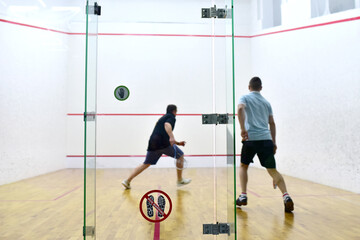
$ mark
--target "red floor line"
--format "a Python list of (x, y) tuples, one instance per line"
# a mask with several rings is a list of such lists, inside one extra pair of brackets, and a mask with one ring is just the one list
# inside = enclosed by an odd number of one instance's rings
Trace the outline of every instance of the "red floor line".
[(247, 192), (248, 192), (256, 196), (257, 197), (261, 198), (261, 196), (255, 192), (252, 191), (248, 189)]
[[(344, 196), (351, 197), (359, 197), (360, 195), (355, 193), (353, 194), (321, 194), (317, 195), (315, 194), (310, 194), (298, 195), (290, 194), (291, 197), (294, 198), (313, 197), (340, 197)], [(277, 198), (281, 197), (281, 196), (280, 192), (279, 195), (275, 196), (260, 196), (260, 198)]]
[(93, 210), (89, 211), (86, 215), (86, 217), (87, 217), (93, 214), (94, 212), (95, 214), (95, 210)]
[(59, 196), (52, 200), (54, 201), (58, 200), (73, 192), (83, 186), (81, 185), (79, 186), (78, 186), (71, 190)]
[(65, 193), (64, 193), (57, 197), (51, 200), (1, 200), (0, 198), (0, 202), (49, 202), (58, 200), (73, 192), (82, 187), (82, 185), (78, 186)]
[[(155, 224), (154, 231), (154, 240), (159, 240), (160, 238), (160, 222), (156, 222)], [(160, 219), (159, 218), (156, 214), (156, 220)]]
[[(154, 240), (159, 240), (160, 238), (160, 222), (155, 222), (154, 227)], [(156, 211), (156, 215), (155, 219), (158, 220), (160, 219), (158, 215), (158, 211)], [(160, 191), (161, 187), (161, 186), (159, 186), (158, 188)], [(158, 197), (160, 194), (159, 192)]]
[(55, 200), (0, 200), (0, 202), (50, 202)]

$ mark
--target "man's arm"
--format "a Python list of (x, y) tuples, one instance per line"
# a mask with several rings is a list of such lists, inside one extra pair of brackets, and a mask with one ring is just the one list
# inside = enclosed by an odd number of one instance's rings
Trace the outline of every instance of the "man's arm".
[(238, 120), (240, 124), (241, 131), (242, 141), (244, 141), (248, 139), (248, 133), (245, 128), (245, 105), (243, 104), (239, 104), (238, 107)]
[(174, 137), (171, 124), (167, 122), (166, 121), (164, 125), (165, 129), (165, 130), (169, 136), (169, 141), (172, 147), (173, 143), (174, 144), (182, 146), (185, 146), (186, 142), (185, 141), (177, 142)]
[(165, 130), (169, 136), (169, 141), (171, 145), (171, 146), (176, 143), (173, 133), (171, 124), (167, 122), (165, 122), (164, 125)]
[(271, 114), (269, 117), (269, 122), (270, 130), (272, 138), (274, 145), (274, 155), (276, 152), (277, 147), (276, 142), (276, 127), (273, 116)]

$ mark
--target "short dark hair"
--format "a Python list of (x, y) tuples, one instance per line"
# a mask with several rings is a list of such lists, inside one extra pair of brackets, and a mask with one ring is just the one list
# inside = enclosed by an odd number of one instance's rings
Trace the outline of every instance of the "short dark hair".
[(175, 110), (177, 110), (177, 106), (172, 104), (168, 105), (167, 108), (166, 113), (171, 113)]
[(262, 84), (262, 82), (260, 78), (258, 77), (254, 77), (250, 80), (249, 85), (253, 90), (257, 91), (261, 90)]

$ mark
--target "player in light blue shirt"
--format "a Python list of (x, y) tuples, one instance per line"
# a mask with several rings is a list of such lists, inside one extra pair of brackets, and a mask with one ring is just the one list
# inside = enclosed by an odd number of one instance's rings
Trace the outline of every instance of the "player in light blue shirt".
[(252, 141), (263, 140), (272, 140), (269, 128), (268, 129), (269, 121), (269, 117), (273, 115), (271, 106), (269, 102), (261, 95), (259, 91), (251, 91), (250, 93), (241, 97), (239, 101), (239, 105), (243, 105), (245, 108), (246, 117), (245, 120), (245, 128), (248, 134), (248, 140)]
[(247, 193), (246, 195), (248, 176), (247, 172), (250, 164), (253, 160), (254, 156), (257, 155), (262, 166), (266, 168), (268, 172), (273, 179), (273, 185), (275, 189), (278, 186), (283, 195), (285, 211), (290, 213), (294, 208), (294, 204), (287, 191), (285, 182), (282, 176), (276, 169), (276, 165), (274, 156), (277, 148), (276, 143), (276, 128), (270, 103), (260, 94), (262, 87), (262, 83), (260, 77), (253, 77), (249, 83), (249, 87), (250, 93), (241, 97), (238, 106), (238, 118), (241, 129), (242, 142), (243, 144), (241, 154), (240, 179), (242, 192), (236, 202), (237, 206), (247, 205)]

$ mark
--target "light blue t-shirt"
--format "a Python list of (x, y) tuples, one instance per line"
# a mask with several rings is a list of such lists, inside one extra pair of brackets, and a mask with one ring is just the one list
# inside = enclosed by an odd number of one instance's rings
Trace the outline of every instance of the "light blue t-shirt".
[(248, 133), (248, 141), (267, 140), (272, 140), (271, 134), (269, 128), (269, 116), (273, 115), (271, 106), (269, 102), (260, 94), (260, 92), (253, 91), (248, 94), (241, 97), (238, 104), (245, 104), (245, 111), (246, 115), (245, 122), (245, 128)]

